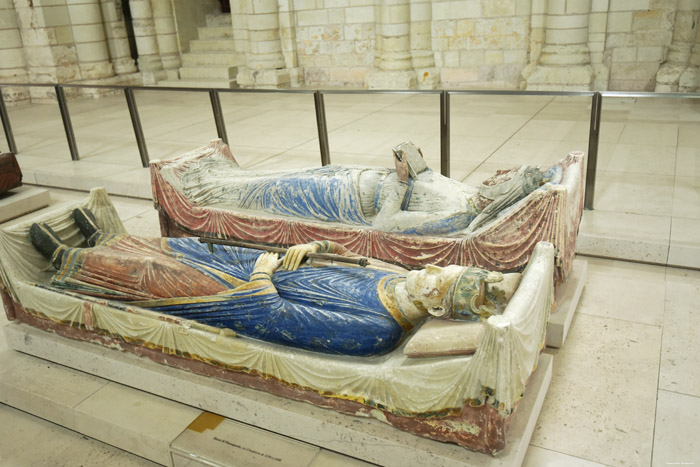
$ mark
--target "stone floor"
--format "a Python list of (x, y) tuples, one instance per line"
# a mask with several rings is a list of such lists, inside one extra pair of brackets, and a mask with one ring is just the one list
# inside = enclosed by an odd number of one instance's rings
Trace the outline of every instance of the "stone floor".
[[(588, 280), (564, 349), (550, 352), (555, 355), (552, 383), (526, 458), (526, 466), (663, 465), (700, 462), (700, 370), (695, 361), (700, 350), (700, 272), (664, 266), (668, 263), (700, 267), (700, 132), (693, 131), (700, 117), (700, 105), (662, 100), (617, 100), (605, 101), (595, 211), (586, 212), (579, 242), (587, 253), (648, 260), (662, 265), (649, 265), (588, 257)], [(84, 190), (100, 185), (131, 198), (114, 197), (115, 204), (128, 230), (136, 234), (159, 234), (156, 215), (149, 198), (148, 170), (142, 169), (126, 106), (119, 96), (95, 101), (77, 101), (70, 104), (82, 161), (71, 162), (57, 106), (37, 105), (9, 108), (26, 182)], [(587, 149), (588, 102), (580, 99), (541, 97), (455, 97), (452, 102), (452, 177), (475, 184), (496, 169), (522, 163), (549, 164), (574, 149)], [(389, 147), (408, 138), (421, 145), (432, 167), (439, 166), (439, 105), (437, 96), (373, 95), (369, 98), (330, 94), (326, 100), (332, 162), (391, 166)], [(229, 137), (235, 154), (244, 167), (298, 167), (320, 164), (312, 95), (221, 95)], [(146, 461), (5, 406), (0, 406), (0, 465), (147, 465)], [(164, 159), (199, 146), (216, 135), (207, 95), (162, 92), (136, 93), (151, 157)], [(84, 197), (84, 192), (52, 189), (52, 207)]]

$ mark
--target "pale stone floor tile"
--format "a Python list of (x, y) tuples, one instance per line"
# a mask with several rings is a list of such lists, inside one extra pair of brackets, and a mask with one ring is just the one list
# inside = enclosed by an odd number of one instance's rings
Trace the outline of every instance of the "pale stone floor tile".
[(700, 271), (680, 270), (668, 268), (666, 282), (665, 307), (659, 388), (690, 395), (700, 397), (700, 374), (697, 363), (700, 352), (700, 299)]
[(678, 146), (685, 147), (689, 147), (696, 148), (700, 147), (700, 132), (698, 132), (698, 127), (697, 123), (688, 124), (686, 123), (682, 123), (679, 125)]
[(646, 144), (668, 146), (676, 146), (678, 139), (677, 137), (678, 133), (679, 125), (672, 123), (629, 122), (627, 122), (621, 134), (619, 142), (629, 144)]
[(670, 215), (673, 204), (673, 196), (674, 176), (669, 176), (646, 174), (636, 174), (616, 172), (607, 172), (598, 175), (596, 183), (595, 208), (608, 211), (649, 215), (666, 216)]
[(700, 148), (684, 147), (677, 147), (676, 172), (676, 176), (696, 177), (700, 177)]
[(667, 216), (654, 216), (635, 214), (630, 214), (596, 209), (583, 212), (576, 249), (577, 253), (623, 259), (635, 259), (649, 262), (665, 264), (668, 258), (669, 240), (671, 229), (671, 218)]
[(200, 414), (201, 410), (111, 382), (78, 404), (75, 408), (77, 431), (92, 433), (98, 439), (111, 439), (121, 432), (136, 434), (134, 427), (138, 426), (138, 439), (132, 436), (119, 438), (120, 446), (127, 448), (131, 452), (148, 453), (150, 458), (159, 459), (159, 462), (166, 463), (169, 456), (167, 446)]
[(661, 336), (661, 327), (576, 313), (564, 348), (555, 352), (553, 378), (531, 442), (535, 446), (609, 465), (649, 465), (651, 459)]
[(159, 220), (157, 211), (151, 206), (151, 208), (127, 220), (123, 224), (129, 234), (149, 237), (160, 237), (161, 235)]
[(598, 463), (568, 455), (558, 452), (530, 445), (527, 452), (523, 463), (523, 467), (600, 467), (604, 465)]
[(550, 120), (542, 118), (536, 118), (531, 120), (516, 132), (511, 138), (515, 139), (545, 141), (562, 141), (572, 129), (576, 122), (572, 120)]
[(659, 326), (663, 323), (665, 287), (664, 283), (665, 267), (629, 263), (595, 258), (584, 258), (588, 261), (587, 280), (579, 304), (577, 311), (581, 313), (609, 318), (621, 319), (638, 323)]
[(612, 172), (639, 173), (661, 175), (675, 175), (676, 155), (676, 150), (675, 146), (658, 146), (634, 144), (617, 144), (612, 155), (610, 162), (605, 170)]
[(700, 431), (700, 398), (677, 393), (660, 390), (658, 394), (653, 459), (652, 466), (683, 465), (690, 465), (697, 464), (700, 460), (700, 439), (698, 435)]
[(504, 144), (492, 155), (486, 161), (490, 163), (507, 163), (513, 166), (524, 164), (535, 165), (541, 164), (547, 159), (549, 154), (554, 150), (558, 143), (557, 141), (545, 141), (517, 140), (511, 139)]
[(95, 440), (75, 432), (7, 406), (0, 404), (0, 435), (2, 446), (0, 450), (0, 464), (7, 467), (40, 466), (79, 466), (142, 467), (159, 465), (145, 459)]
[(673, 197), (673, 209), (672, 216), (679, 217), (695, 219), (700, 219), (700, 177), (694, 177), (676, 176), (675, 181)]
[(670, 265), (699, 268), (700, 266), (700, 220), (696, 219), (672, 218), (671, 234), (668, 263)]

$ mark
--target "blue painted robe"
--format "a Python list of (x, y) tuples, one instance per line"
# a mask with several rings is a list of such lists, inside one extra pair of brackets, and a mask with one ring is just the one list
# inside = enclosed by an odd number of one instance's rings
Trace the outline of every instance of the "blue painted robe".
[[(128, 268), (140, 262), (145, 269), (157, 262), (157, 275), (139, 271), (140, 277), (153, 276), (152, 281), (187, 277), (188, 267), (220, 283), (222, 292), (206, 296), (160, 298), (130, 302), (136, 305), (217, 327), (234, 329), (239, 334), (273, 343), (326, 353), (361, 356), (382, 354), (394, 348), (410, 325), (397, 309), (392, 297), (394, 284), (404, 278), (400, 275), (364, 268), (335, 266), (329, 267), (303, 267), (296, 271), (276, 271), (272, 278), (273, 288), (267, 282), (255, 281), (249, 282), (256, 260), (263, 252), (249, 249), (216, 245), (213, 254), (195, 238), (162, 239), (160, 251), (154, 251), (152, 244), (144, 248), (135, 236), (107, 236), (93, 248), (72, 249), (71, 259), (54, 277), (53, 285), (96, 296), (96, 283), (85, 283), (97, 272), (85, 270), (91, 262), (85, 260), (86, 255), (94, 254), (102, 247), (101, 253), (134, 254)], [(101, 277), (98, 287), (109, 287), (112, 281)], [(81, 282), (69, 281), (69, 277), (77, 277), (79, 272)], [(170, 265), (177, 259), (178, 271)], [(168, 257), (158, 262), (159, 254)], [(122, 292), (126, 286), (120, 283)], [(103, 292), (97, 296), (108, 296)]]

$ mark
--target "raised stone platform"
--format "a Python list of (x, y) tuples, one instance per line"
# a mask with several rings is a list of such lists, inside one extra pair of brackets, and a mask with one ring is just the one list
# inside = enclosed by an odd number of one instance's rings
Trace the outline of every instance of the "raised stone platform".
[[(8, 346), (27, 355), (8, 350), (0, 353), (0, 401), (152, 460), (169, 465), (183, 465), (183, 459), (196, 466), (203, 458), (215, 463), (244, 451), (260, 460), (274, 460), (273, 465), (283, 465), (280, 450), (272, 450), (270, 436), (292, 449), (300, 448), (312, 466), (327, 465), (333, 459), (339, 465), (352, 465), (359, 459), (384, 465), (461, 466), (516, 466), (522, 463), (551, 379), (553, 358), (545, 353), (540, 356), (537, 369), (531, 377), (510, 430), (506, 449), (497, 457), (472, 452), (458, 446), (421, 438), (395, 429), (377, 420), (350, 416), (157, 364), (144, 358), (92, 344), (68, 339), (18, 323), (9, 323), (4, 330)], [(202, 409), (220, 416), (208, 417), (193, 424), (202, 413)], [(195, 443), (198, 433), (207, 438)], [(229, 439), (235, 432), (237, 441)], [(211, 420), (220, 420), (215, 427)], [(187, 433), (188, 427), (197, 433)]]
[(15, 218), (42, 208), (48, 206), (50, 202), (50, 194), (48, 190), (24, 185), (10, 190), (0, 195), (0, 223)]
[(564, 343), (586, 281), (587, 273), (587, 261), (580, 259), (575, 259), (574, 262), (572, 272), (566, 282), (559, 286), (556, 292), (555, 301), (555, 308), (550, 315), (546, 333), (546, 346), (554, 348), (561, 348)]

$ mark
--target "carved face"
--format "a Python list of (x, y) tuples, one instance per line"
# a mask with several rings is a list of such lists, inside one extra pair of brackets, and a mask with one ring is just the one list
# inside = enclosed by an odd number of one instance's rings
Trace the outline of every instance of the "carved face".
[(427, 310), (440, 307), (442, 298), (449, 288), (452, 282), (460, 273), (464, 269), (460, 266), (454, 266), (440, 267), (432, 265), (427, 265), (424, 269), (410, 272), (406, 275), (406, 291), (416, 307)]

